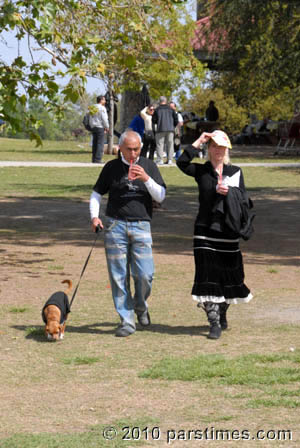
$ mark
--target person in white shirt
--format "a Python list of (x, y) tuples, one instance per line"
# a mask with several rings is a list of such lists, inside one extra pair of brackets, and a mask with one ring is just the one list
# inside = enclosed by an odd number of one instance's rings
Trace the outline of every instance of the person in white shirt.
[(108, 118), (107, 111), (105, 107), (105, 96), (101, 95), (97, 97), (97, 103), (91, 108), (95, 113), (90, 112), (89, 123), (91, 128), (92, 136), (92, 163), (101, 163), (103, 155), (104, 149), (104, 137), (109, 128), (109, 123)]
[(150, 104), (150, 105), (145, 107), (140, 113), (140, 114), (143, 119), (145, 124), (145, 128), (143, 138), (143, 147), (141, 152), (141, 156), (146, 157), (149, 150), (149, 159), (153, 160), (154, 159), (154, 155), (156, 148), (156, 143), (155, 136), (153, 131), (152, 122), (152, 116), (154, 112), (155, 108), (154, 105)]
[(178, 122), (175, 128), (174, 141), (174, 155), (176, 161), (180, 156), (181, 152), (180, 144), (181, 145), (182, 128), (183, 124), (183, 118), (180, 112), (177, 112), (176, 105), (173, 101), (169, 103), (170, 107), (176, 112), (178, 120)]

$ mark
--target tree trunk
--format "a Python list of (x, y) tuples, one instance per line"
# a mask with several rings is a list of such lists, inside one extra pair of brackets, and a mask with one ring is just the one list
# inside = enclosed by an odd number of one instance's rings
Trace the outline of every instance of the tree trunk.
[(109, 125), (108, 140), (108, 148), (107, 150), (108, 154), (113, 154), (113, 146), (114, 126), (114, 103), (113, 86), (113, 82), (114, 78), (113, 74), (110, 74), (109, 78), (108, 87), (110, 101), (109, 116), (109, 121), (110, 127)]
[(142, 109), (142, 96), (140, 91), (125, 91), (122, 95), (121, 103), (120, 108), (120, 127), (122, 133), (128, 128), (128, 126), (135, 115), (139, 114)]

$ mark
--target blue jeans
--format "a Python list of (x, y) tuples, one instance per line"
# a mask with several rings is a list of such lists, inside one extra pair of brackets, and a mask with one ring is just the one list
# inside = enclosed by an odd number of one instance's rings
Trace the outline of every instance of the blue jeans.
[(95, 163), (100, 163), (102, 160), (104, 149), (104, 140), (105, 136), (104, 132), (104, 128), (97, 127), (93, 127), (92, 130), (93, 141), (92, 142), (92, 162)]
[[(105, 247), (107, 263), (115, 308), (120, 317), (122, 325), (128, 328), (130, 332), (135, 332), (135, 317), (134, 313), (142, 314), (148, 311), (147, 298), (150, 296), (154, 271), (154, 266), (152, 252), (152, 240), (150, 222), (146, 221), (137, 221), (133, 222), (117, 220), (112, 218), (107, 218), (105, 229)], [(134, 282), (135, 291), (132, 297), (130, 285), (130, 274)]]

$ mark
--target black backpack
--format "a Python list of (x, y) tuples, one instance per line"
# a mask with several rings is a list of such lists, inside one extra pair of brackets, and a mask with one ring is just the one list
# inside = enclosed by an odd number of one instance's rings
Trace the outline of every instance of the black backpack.
[(84, 115), (83, 122), (82, 122), (84, 126), (87, 131), (91, 131), (92, 129), (89, 123), (89, 115), (90, 117), (89, 113), (87, 113)]

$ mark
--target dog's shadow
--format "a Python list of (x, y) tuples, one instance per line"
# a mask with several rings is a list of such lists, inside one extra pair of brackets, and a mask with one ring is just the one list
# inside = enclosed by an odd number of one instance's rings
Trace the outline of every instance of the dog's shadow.
[[(207, 337), (209, 329), (209, 325), (197, 326), (173, 326), (157, 323), (153, 323), (148, 327), (142, 327), (137, 324), (137, 331), (142, 332), (157, 333), (173, 335), (181, 335), (200, 336)], [(113, 322), (99, 322), (97, 323), (78, 326), (67, 325), (66, 330), (66, 337), (68, 333), (88, 334), (111, 335), (115, 334), (117, 324)], [(44, 331), (44, 326), (38, 325), (15, 325), (11, 327), (25, 333), (25, 338), (37, 341), (38, 342), (49, 342), (46, 337)]]
[[(67, 325), (66, 328), (65, 336), (67, 336), (67, 333), (76, 333), (99, 334), (114, 334), (116, 325), (116, 323), (108, 322), (101, 322), (103, 323), (98, 323), (86, 325), (78, 326)], [(10, 327), (25, 333), (25, 338), (30, 340), (34, 340), (38, 342), (52, 342), (47, 339), (45, 334), (44, 325), (38, 325), (32, 324), (34, 325), (14, 325)], [(105, 330), (99, 327), (114, 327), (108, 330)]]

